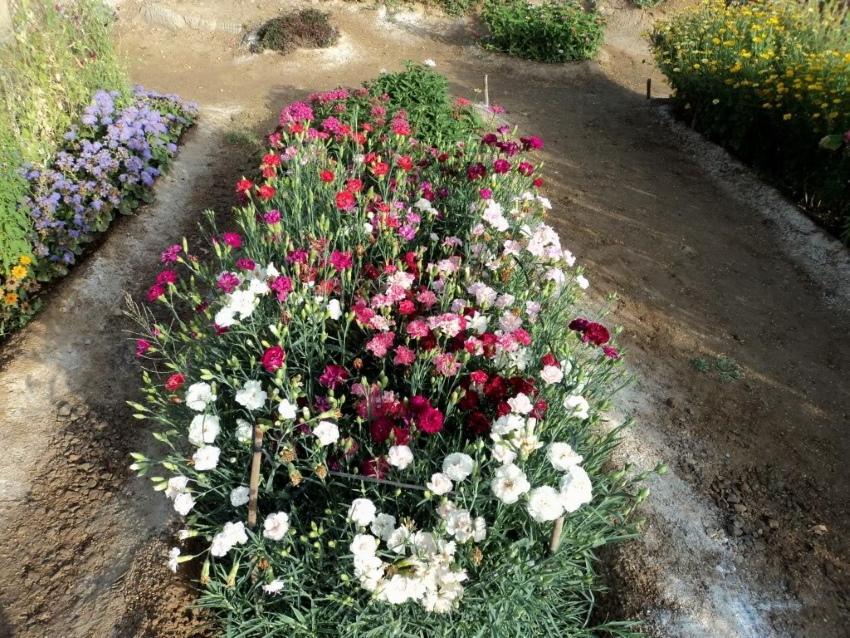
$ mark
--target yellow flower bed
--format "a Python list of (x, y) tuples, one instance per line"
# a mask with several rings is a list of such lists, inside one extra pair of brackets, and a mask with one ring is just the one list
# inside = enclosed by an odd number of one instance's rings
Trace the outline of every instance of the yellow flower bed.
[(727, 4), (721, 0), (710, 0), (657, 26), (651, 37), (656, 59), (674, 87), (677, 106), (699, 130), (729, 147), (743, 158), (769, 170), (795, 194), (806, 200), (816, 218), (838, 231), (850, 216), (848, 200), (848, 160), (846, 155), (817, 148), (822, 137), (850, 130), (850, 25), (845, 4), (831, 0), (822, 5), (812, 1), (778, 0)]

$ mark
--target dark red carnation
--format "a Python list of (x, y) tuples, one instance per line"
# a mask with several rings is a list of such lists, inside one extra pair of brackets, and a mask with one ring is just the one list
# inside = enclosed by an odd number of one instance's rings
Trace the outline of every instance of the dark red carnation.
[(602, 346), (608, 342), (610, 338), (610, 334), (607, 328), (601, 324), (594, 322), (590, 322), (585, 329), (583, 337), (583, 341), (592, 343), (598, 346)]
[(370, 422), (370, 432), (373, 442), (377, 444), (382, 444), (388, 439), (393, 428), (393, 424), (392, 420), (384, 416), (379, 416)]
[(285, 361), (285, 353), (283, 349), (279, 344), (268, 348), (264, 352), (262, 358), (262, 364), (265, 370), (270, 373), (273, 373), (282, 367)]
[(489, 432), (491, 425), (489, 418), (483, 412), (473, 412), (466, 418), (466, 427), (474, 434), (480, 436)]
[(386, 478), (390, 468), (388, 461), (383, 457), (373, 457), (365, 459), (364, 460), (361, 465), (361, 473), (368, 477), (380, 479)]
[(319, 378), (320, 385), (333, 389), (346, 382), (349, 377), (349, 374), (346, 369), (342, 366), (334, 364), (328, 364)]

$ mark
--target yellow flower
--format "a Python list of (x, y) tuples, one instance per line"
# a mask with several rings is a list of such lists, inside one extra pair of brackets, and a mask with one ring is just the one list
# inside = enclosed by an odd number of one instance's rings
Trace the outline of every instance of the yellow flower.
[(15, 292), (10, 292), (5, 294), (4, 299), (5, 304), (9, 306), (17, 305), (18, 300), (18, 296)]
[(14, 278), (19, 279), (23, 279), (28, 275), (28, 270), (25, 266), (21, 265), (17, 265), (11, 269), (11, 274)]
[(26, 266), (31, 264), (32, 263), (32, 259), (30, 256), (26, 255), (22, 255), (19, 259), (19, 263), (22, 265)]
[(790, 113), (786, 113), (784, 114), (783, 115), (783, 120), (787, 121), (792, 119), (792, 114)]

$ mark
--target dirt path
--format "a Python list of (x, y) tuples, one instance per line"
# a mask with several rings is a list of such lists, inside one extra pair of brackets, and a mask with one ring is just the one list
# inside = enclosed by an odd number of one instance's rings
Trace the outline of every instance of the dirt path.
[[(600, 612), (636, 614), (662, 636), (840, 636), (850, 618), (848, 478), (840, 463), (850, 457), (850, 409), (847, 280), (829, 279), (847, 257), (810, 229), (788, 231), (786, 206), (703, 141), (682, 132), (642, 97), (647, 76), (664, 86), (640, 38), (652, 15), (614, 6), (600, 63), (559, 66), (535, 65), (484, 53), (474, 46), (470, 25), (404, 13), (389, 17), (359, 5), (328, 3), (343, 39), (332, 50), (252, 57), (239, 49), (239, 27), (267, 18), (274, 9), (245, 1), (121, 2), (118, 38), (136, 82), (201, 102), (205, 117), (149, 209), (119, 225), (102, 247), (61, 286), (40, 318), (18, 338), (0, 380), (0, 432), (7, 443), (0, 464), (0, 580), (23, 585), (0, 594), (9, 636), (203, 636), (203, 620), (183, 610), (190, 593), (178, 588), (162, 563), (165, 546), (157, 537), (167, 523), (163, 503), (126, 475), (126, 451), (145, 444), (144, 433), (122, 405), (135, 389), (135, 368), (117, 314), (122, 290), (141, 291), (162, 246), (190, 229), (203, 207), (225, 210), (248, 151), (223, 142), (245, 126), (267, 129), (281, 104), (313, 90), (358, 82), (410, 59), (434, 58), (459, 95), (473, 97), (488, 73), (492, 99), (506, 106), (513, 122), (547, 140), (546, 160), (555, 221), (565, 242), (588, 267), (594, 292), (620, 294), (613, 309), (639, 383), (620, 399), (622, 415), (637, 419), (623, 449), (624, 456), (646, 467), (665, 459), (672, 472), (653, 481), (646, 539), (617, 549), (609, 576), (615, 589)], [(48, 560), (38, 554), (43, 546), (54, 550)]]

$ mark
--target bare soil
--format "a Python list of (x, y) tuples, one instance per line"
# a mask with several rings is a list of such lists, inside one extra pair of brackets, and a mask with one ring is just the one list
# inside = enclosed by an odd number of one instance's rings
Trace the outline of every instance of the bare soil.
[(637, 382), (621, 396), (612, 421), (635, 417), (620, 454), (642, 468), (667, 461), (669, 474), (652, 479), (645, 538), (609, 551), (605, 563), (610, 592), (599, 616), (625, 614), (645, 620), (649, 633), (661, 636), (846, 636), (850, 582), (850, 476), (842, 465), (850, 456), (850, 368), (847, 255), (742, 167), (674, 122), (643, 94), (649, 76), (660, 98), (666, 89), (640, 36), (656, 17), (687, 4), (674, 0), (652, 13), (608, 3), (609, 28), (599, 62), (570, 65), (537, 65), (481, 51), (474, 44), (476, 24), (409, 11), (389, 14), (361, 4), (290, 2), (329, 11), (341, 38), (333, 48), (252, 56), (241, 44), (244, 33), (277, 13), (268, 3), (218, 0), (119, 2), (118, 43), (135, 82), (199, 101), (203, 115), (170, 174), (157, 187), (157, 202), (116, 225), (102, 245), (55, 290), (40, 317), (5, 347), (5, 365), (0, 372), (0, 430), (5, 445), (0, 460), (0, 583), (0, 636), (197, 637), (215, 635), (209, 617), (191, 608), (192, 588), (165, 568), (171, 520), (165, 500), (128, 474), (126, 453), (150, 446), (144, 425), (132, 419), (123, 401), (135, 397), (137, 373), (120, 312), (124, 291), (139, 296), (156, 269), (158, 252), (182, 234), (193, 233), (201, 210), (210, 206), (225, 218), (235, 179), (253, 166), (252, 148), (238, 141), (245, 130), (267, 131), (281, 105), (314, 90), (354, 84), (412, 60), (434, 59), (457, 93), (478, 100), (486, 72), (492, 100), (505, 106), (513, 123), (546, 139), (545, 158), (555, 226), (589, 271), (595, 304), (616, 291), (612, 311)]

